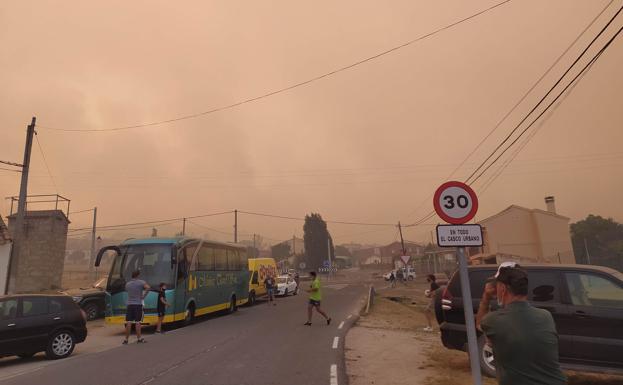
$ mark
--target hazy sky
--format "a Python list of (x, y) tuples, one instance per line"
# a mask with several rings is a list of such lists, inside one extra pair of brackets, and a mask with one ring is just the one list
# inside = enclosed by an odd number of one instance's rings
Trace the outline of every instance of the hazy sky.
[[(432, 210), (430, 195), (604, 7), (608, 0), (513, 1), (481, 16), (370, 62), (299, 88), (229, 110), (165, 125), (102, 133), (61, 132), (40, 128), (38, 136), (56, 184), (52, 184), (36, 142), (33, 148), (30, 194), (59, 193), (71, 199), (74, 210), (98, 207), (100, 225), (147, 221), (237, 209), (297, 217), (315, 211), (332, 220), (390, 223), (416, 221)], [(0, 160), (22, 161), (26, 125), (34, 115), (42, 126), (79, 129), (116, 127), (168, 119), (203, 111), (267, 93), (339, 68), (411, 40), (488, 7), (497, 1), (246, 1), (177, 2), (163, 1), (5, 1), (0, 2)], [(483, 218), (513, 204), (544, 209), (544, 196), (555, 195), (559, 213), (577, 220), (591, 213), (623, 220), (623, 149), (623, 75), (623, 37), (616, 40), (584, 78), (540, 126), (539, 131), (509, 167), (484, 193), (481, 182), (475, 184), (482, 205), (476, 218)], [(622, 4), (617, 0), (511, 117), (454, 177), (464, 179), (538, 100)], [(302, 234), (302, 222), (240, 215), (240, 233), (259, 233), (276, 240)], [(397, 237), (395, 228), (330, 225), (330, 230), (338, 242), (391, 242)], [(200, 219), (187, 225), (190, 232), (225, 240), (233, 222), (233, 215)], [(19, 174), (0, 170), (0, 196), (18, 195)], [(428, 241), (432, 225), (405, 229), (406, 239)], [(90, 225), (89, 213), (72, 215), (74, 229)], [(180, 230), (178, 225), (161, 228), (161, 235)], [(8, 216), (9, 205), (3, 200), (0, 213)], [(623, 15), (614, 23), (617, 30), (623, 23)]]

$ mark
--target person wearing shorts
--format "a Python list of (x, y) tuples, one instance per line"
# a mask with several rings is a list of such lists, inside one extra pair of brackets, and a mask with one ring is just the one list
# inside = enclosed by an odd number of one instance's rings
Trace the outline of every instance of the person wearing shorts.
[(330, 325), (332, 319), (320, 308), (322, 298), (320, 281), (315, 272), (311, 272), (312, 281), (310, 289), (308, 291), (310, 294), (309, 298), (308, 313), (308, 321), (303, 325), (311, 326), (312, 314), (314, 309), (326, 319), (327, 325)]
[(264, 282), (265, 287), (266, 287), (268, 299), (268, 303), (271, 304), (276, 305), (276, 302), (274, 301), (274, 297), (275, 281), (272, 275), (270, 273), (266, 278)]
[(128, 340), (131, 333), (132, 325), (134, 323), (137, 337), (137, 343), (143, 343), (146, 341), (141, 336), (141, 323), (143, 319), (143, 300), (150, 287), (145, 281), (138, 279), (141, 272), (137, 270), (132, 273), (132, 279), (126, 283), (125, 288), (128, 295), (126, 314), (126, 323), (125, 338), (123, 342), (124, 345), (128, 343)]

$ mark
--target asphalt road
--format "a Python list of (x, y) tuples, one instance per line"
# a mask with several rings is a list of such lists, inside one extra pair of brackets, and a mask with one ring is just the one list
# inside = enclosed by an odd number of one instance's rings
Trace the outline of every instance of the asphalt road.
[(277, 299), (276, 307), (263, 302), (251, 308), (242, 307), (236, 314), (209, 317), (187, 327), (175, 329), (163, 335), (147, 335), (147, 344), (136, 344), (134, 337), (129, 345), (117, 347), (101, 352), (71, 357), (3, 381), (2, 384), (91, 385), (159, 385), (182, 384), (220, 385), (325, 384), (347, 384), (344, 366), (344, 336), (356, 318), (367, 290), (361, 285), (333, 285), (325, 283), (323, 307), (334, 320), (329, 327), (319, 315), (315, 314), (312, 327), (305, 326), (307, 297), (302, 293), (297, 296)]

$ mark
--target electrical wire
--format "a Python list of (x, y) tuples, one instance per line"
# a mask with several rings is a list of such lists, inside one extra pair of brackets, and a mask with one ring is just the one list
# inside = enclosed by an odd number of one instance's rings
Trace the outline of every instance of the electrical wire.
[(0, 168), (0, 170), (5, 171), (9, 171), (19, 173), (23, 172), (21, 170), (17, 170), (5, 168)]
[(407, 42), (347, 65), (298, 83), (257, 96), (219, 107), (214, 108), (201, 112), (164, 120), (146, 123), (124, 126), (100, 129), (76, 129), (56, 128), (38, 124), (39, 128), (57, 131), (84, 132), (102, 132), (119, 131), (137, 128), (156, 126), (195, 118), (230, 109), (266, 98), (298, 88), (332, 76), (344, 71), (354, 68), (404, 48), (425, 39), (477, 17), (510, 2), (512, 0), (504, 0), (476, 13), (444, 26)]
[[(513, 106), (495, 125), (466, 157), (456, 167), (444, 180), (449, 180), (455, 175), (457, 171), (463, 167), (466, 163), (498, 129), (533, 91), (543, 80), (558, 64), (567, 54), (571, 49), (580, 39), (594, 24), (612, 4), (615, 0), (611, 0), (590, 22), (576, 37), (558, 57), (528, 90), (523, 95)], [(419, 211), (423, 205), (430, 201), (433, 196), (431, 193), (427, 198), (422, 201), (417, 207), (406, 216), (407, 218)]]
[[(568, 96), (575, 86), (592, 67), (594, 64), (610, 45), (619, 34), (623, 31), (623, 26), (591, 60), (558, 95), (546, 108), (546, 109), (537, 116), (507, 148), (486, 168), (482, 171), (474, 181), (478, 179), (514, 144), (518, 141), (521, 136), (531, 128), (534, 124), (550, 107), (556, 103), (561, 96), (564, 96), (561, 102)], [(504, 170), (536, 134), (540, 127), (537, 128), (522, 144), (515, 153), (511, 156), (509, 161), (504, 165), (503, 163), (501, 170), (494, 177), (486, 186), (487, 189), (493, 182)], [(557, 103), (555, 109), (561, 104)]]
[(473, 179), (471, 183), (475, 182), (482, 177), (487, 170), (492, 166), (523, 136), (539, 119), (542, 116), (548, 111), (550, 107), (556, 103), (574, 83), (579, 78), (605, 51), (623, 30), (622, 26), (616, 33), (592, 59), (582, 69), (547, 106), (511, 143), (486, 167), (479, 173), (477, 177)]
[(38, 138), (38, 136), (36, 132), (35, 133), (35, 138), (43, 160), (49, 176), (52, 183), (57, 194), (59, 193), (56, 183), (52, 174), (50, 170), (50, 168), (45, 156), (43, 149)]
[(547, 92), (516, 126), (511, 131), (504, 139), (470, 175), (469, 177), (465, 179), (465, 183), (472, 183), (476, 180), (471, 180), (497, 152), (500, 148), (504, 146), (521, 126), (544, 102), (547, 98), (558, 86), (592, 46), (597, 40), (607, 29), (620, 13), (623, 9), (623, 7), (621, 7), (608, 22), (591, 41), (586, 47), (554, 84)]
[[(257, 216), (267, 217), (281, 219), (291, 220), (304, 221), (306, 218), (301, 218), (285, 216), (253, 212), (241, 211), (239, 209), (238, 213)], [(396, 224), (380, 223), (351, 222), (343, 221), (325, 220), (326, 223), (337, 224), (350, 225), (373, 226), (396, 226)]]

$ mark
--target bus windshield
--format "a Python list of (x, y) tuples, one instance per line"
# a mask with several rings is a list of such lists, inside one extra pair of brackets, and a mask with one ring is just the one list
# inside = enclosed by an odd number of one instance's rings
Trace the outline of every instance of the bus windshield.
[(108, 291), (112, 293), (124, 291), (126, 282), (131, 279), (132, 272), (136, 270), (140, 271), (139, 279), (146, 281), (153, 289), (157, 289), (160, 283), (164, 283), (169, 287), (174, 287), (174, 270), (171, 264), (171, 256), (172, 244), (136, 244), (120, 246), (121, 254), (116, 256), (113, 262), (108, 283)]

